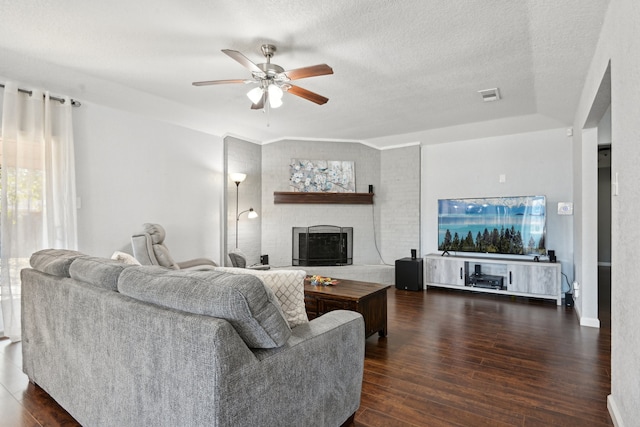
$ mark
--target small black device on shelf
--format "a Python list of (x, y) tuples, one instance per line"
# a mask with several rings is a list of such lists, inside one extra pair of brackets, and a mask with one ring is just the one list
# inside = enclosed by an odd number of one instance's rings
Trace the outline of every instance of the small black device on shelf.
[(504, 277), (500, 276), (484, 274), (482, 272), (480, 264), (475, 264), (474, 269), (474, 273), (469, 275), (467, 286), (483, 288), (500, 290), (504, 290)]

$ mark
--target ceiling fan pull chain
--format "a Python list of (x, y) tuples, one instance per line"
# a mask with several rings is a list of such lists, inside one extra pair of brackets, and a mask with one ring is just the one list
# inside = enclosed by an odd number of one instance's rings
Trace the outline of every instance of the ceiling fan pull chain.
[(265, 106), (267, 117), (267, 127), (270, 127), (270, 107), (269, 102), (265, 102)]

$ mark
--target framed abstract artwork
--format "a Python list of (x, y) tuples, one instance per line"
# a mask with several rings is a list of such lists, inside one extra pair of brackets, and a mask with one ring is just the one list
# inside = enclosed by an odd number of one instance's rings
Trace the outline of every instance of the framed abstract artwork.
[(355, 192), (355, 166), (353, 161), (337, 161), (321, 160), (291, 159), (290, 166), (290, 186), (294, 191), (301, 192), (331, 192), (336, 193)]

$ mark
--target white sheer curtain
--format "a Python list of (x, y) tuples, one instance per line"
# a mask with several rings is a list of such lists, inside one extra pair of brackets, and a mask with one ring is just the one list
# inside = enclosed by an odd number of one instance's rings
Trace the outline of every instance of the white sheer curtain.
[(15, 341), (19, 341), (21, 333), (20, 316), (20, 270), (28, 266), (30, 254), (44, 248), (77, 249), (75, 194), (75, 176), (71, 104), (67, 97), (64, 103), (49, 100), (49, 94), (34, 90), (30, 96), (19, 92), (15, 83), (7, 82), (3, 94), (0, 163), (1, 168), (0, 263), (0, 296), (4, 335)]

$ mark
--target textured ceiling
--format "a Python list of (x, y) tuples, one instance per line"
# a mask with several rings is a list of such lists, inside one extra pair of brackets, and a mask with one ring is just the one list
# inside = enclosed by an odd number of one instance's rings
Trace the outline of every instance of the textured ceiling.
[[(465, 124), (531, 115), (544, 117), (561, 126), (570, 126), (609, 0), (328, 0), (324, 1), (266, 0), (259, 1), (151, 0), (92, 2), (84, 0), (0, 1), (0, 76), (63, 91), (83, 102), (94, 102), (156, 116), (198, 129), (267, 141), (287, 137), (351, 140), (383, 140), (387, 137)], [(282, 107), (268, 114), (252, 110), (245, 94), (251, 87), (243, 85), (192, 87), (191, 81), (248, 78), (249, 72), (220, 51), (225, 48), (239, 50), (256, 63), (263, 62), (259, 46), (268, 41), (279, 48), (272, 62), (290, 69), (327, 62), (335, 74), (296, 81), (298, 85), (330, 98), (329, 103), (320, 106), (287, 93)], [(477, 90), (499, 87), (503, 98), (500, 102), (483, 103)]]

